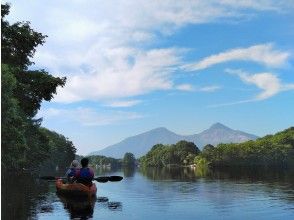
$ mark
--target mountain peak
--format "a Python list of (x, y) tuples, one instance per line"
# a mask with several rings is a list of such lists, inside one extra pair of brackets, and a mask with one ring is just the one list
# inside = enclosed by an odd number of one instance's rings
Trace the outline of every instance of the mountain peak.
[(152, 133), (157, 133), (166, 132), (170, 132), (167, 128), (163, 127), (158, 127), (156, 128), (155, 128), (146, 132), (144, 132), (144, 134), (149, 133), (147, 134)]
[(232, 130), (230, 128), (218, 122), (214, 124), (208, 129), (229, 129)]
[(163, 127), (157, 127), (157, 128), (150, 130), (153, 131), (157, 131), (160, 130), (158, 131), (163, 130), (165, 131), (168, 130), (167, 128)]

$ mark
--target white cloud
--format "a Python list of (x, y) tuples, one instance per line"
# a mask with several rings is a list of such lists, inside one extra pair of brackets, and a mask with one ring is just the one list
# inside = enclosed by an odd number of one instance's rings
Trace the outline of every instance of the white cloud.
[(101, 70), (94, 69), (92, 73), (87, 75), (77, 75), (70, 78), (64, 88), (59, 88), (55, 101), (60, 102), (71, 102), (80, 101), (85, 99), (92, 100), (98, 100), (130, 97), (145, 94), (157, 90), (167, 90), (172, 88), (173, 82), (171, 76), (175, 69), (174, 67), (180, 63), (180, 58), (176, 49), (156, 49), (145, 52), (125, 49), (115, 49), (106, 51), (104, 55), (111, 61), (106, 67), (101, 66)]
[(37, 118), (43, 117), (46, 120), (50, 118), (52, 119), (69, 121), (73, 121), (83, 126), (100, 126), (120, 123), (124, 121), (139, 119), (145, 116), (135, 112), (115, 111), (98, 111), (94, 109), (90, 108), (83, 108), (79, 108), (71, 109), (59, 109), (55, 108), (41, 109), (36, 117)]
[[(37, 67), (46, 68), (55, 75), (65, 75), (68, 79), (65, 89), (59, 89), (56, 101), (63, 102), (74, 102), (84, 100), (103, 100), (107, 99), (131, 97), (159, 90), (173, 89), (174, 79), (173, 75), (175, 66), (180, 65), (182, 51), (176, 48), (152, 49), (152, 43), (161, 37), (173, 33), (179, 28), (189, 24), (199, 24), (217, 22), (224, 19), (228, 20), (238, 18), (260, 11), (284, 9), (283, 5), (273, 0), (267, 1), (235, 1), (231, 0), (193, 1), (171, 1), (167, 0), (159, 1), (154, 0), (148, 1), (143, 0), (125, 1), (102, 1), (90, 0), (86, 2), (77, 0), (70, 2), (63, 0), (44, 2), (35, 0), (35, 1), (18, 0), (12, 2), (11, 13), (9, 17), (11, 21), (29, 20), (35, 29), (49, 36), (45, 45), (38, 49), (34, 60)], [(278, 51), (276, 62), (283, 60), (283, 56)], [(269, 52), (274, 52), (269, 48)], [(262, 61), (268, 63), (271, 61)]]
[(182, 91), (194, 91), (195, 90), (191, 84), (181, 84), (177, 86), (176, 85), (176, 89)]
[(123, 101), (125, 100), (121, 100), (119, 101), (115, 101), (107, 103), (105, 106), (117, 108), (115, 107), (130, 107), (138, 104), (141, 103), (141, 100), (131, 100)]
[(268, 43), (269, 44), (264, 44), (256, 45), (246, 48), (238, 48), (229, 50), (218, 54), (212, 55), (201, 60), (195, 63), (189, 64), (184, 66), (185, 69), (190, 71), (206, 69), (214, 65), (226, 62), (233, 61), (250, 61), (255, 62), (271, 67), (279, 67), (283, 66), (286, 62), (290, 54), (287, 52), (280, 51), (273, 48), (273, 45)]
[(275, 74), (266, 72), (260, 73), (253, 73), (255, 74), (250, 73), (237, 69), (226, 69), (225, 71), (230, 74), (235, 75), (237, 75), (244, 83), (253, 85), (262, 90), (261, 91), (261, 92), (254, 97), (249, 99), (232, 102), (226, 103), (215, 104), (207, 106), (207, 107), (212, 108), (242, 104), (251, 102), (255, 102), (267, 99), (274, 96), (281, 92), (290, 90), (294, 90), (294, 83), (290, 84), (288, 84), (282, 83), (280, 79)]
[(181, 84), (175, 87), (177, 90), (191, 92), (213, 92), (220, 89), (222, 87), (218, 86), (208, 86), (200, 87), (196, 87), (190, 84)]
[(252, 84), (256, 86), (263, 91), (255, 97), (254, 100), (262, 100), (267, 99), (283, 91), (292, 90), (294, 89), (294, 84), (286, 84), (282, 83), (280, 79), (275, 75), (273, 73), (263, 72), (265, 73), (260, 73), (250, 74), (241, 70), (237, 70), (227, 69), (226, 72), (232, 74), (239, 76), (241, 80), (245, 83), (250, 84)]
[(213, 92), (222, 88), (219, 86), (207, 86), (199, 88), (199, 91), (206, 92)]
[(235, 105), (242, 104), (250, 102), (253, 102), (257, 100), (251, 99), (248, 100), (243, 100), (234, 102), (224, 103), (209, 105), (206, 107), (211, 108), (215, 108), (219, 107), (230, 106)]
[(220, 0), (219, 2), (220, 4), (224, 4), (233, 8), (246, 8), (260, 10), (272, 10), (276, 11), (281, 9), (283, 7), (287, 7), (292, 6), (293, 8), (293, 3), (291, 6), (291, 1), (285, 1), (281, 2), (265, 0), (258, 0), (260, 1), (252, 0)]

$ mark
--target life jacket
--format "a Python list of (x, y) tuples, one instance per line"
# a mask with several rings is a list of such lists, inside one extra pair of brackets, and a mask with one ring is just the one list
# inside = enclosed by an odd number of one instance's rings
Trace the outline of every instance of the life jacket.
[(91, 168), (85, 167), (87, 168), (81, 168), (78, 170), (76, 172), (75, 176), (77, 180), (77, 182), (82, 183), (86, 185), (91, 185), (92, 183), (92, 181), (94, 177), (94, 173)]
[(76, 174), (79, 169), (77, 168), (70, 168), (70, 173), (69, 171), (67, 175), (68, 177), (72, 177), (76, 176)]

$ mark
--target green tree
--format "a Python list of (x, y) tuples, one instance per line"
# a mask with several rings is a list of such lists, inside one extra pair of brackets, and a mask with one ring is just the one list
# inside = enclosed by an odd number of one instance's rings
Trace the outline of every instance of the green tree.
[(192, 164), (195, 157), (197, 155), (201, 152), (200, 151), (194, 143), (185, 141), (179, 141), (179, 142), (173, 145), (166, 145), (160, 144), (154, 145), (148, 153), (144, 156), (140, 158), (140, 163), (144, 166), (162, 167), (164, 166), (173, 165), (180, 166), (185, 165)]
[(212, 147), (203, 149), (201, 156), (208, 160), (214, 166), (251, 166), (274, 167), (278, 167), (287, 168), (293, 167), (294, 155), (294, 126), (281, 132), (279, 132), (274, 135), (267, 135), (254, 141), (249, 141), (241, 143), (219, 144), (217, 147), (213, 148)]
[(18, 22), (10, 25), (8, 21), (4, 20), (5, 16), (9, 14), (9, 4), (1, 5), (1, 23), (2, 27), (1, 34), (1, 63), (7, 64), (18, 69), (12, 72), (16, 79), (16, 87), (13, 92), (13, 96), (19, 101), (19, 105), (27, 117), (31, 118), (35, 116), (40, 107), (42, 100), (50, 101), (56, 93), (56, 88), (59, 86), (64, 86), (66, 78), (54, 77), (44, 70), (28, 70), (29, 66), (34, 62), (29, 61), (34, 55), (37, 46), (44, 44), (46, 36), (31, 29), (29, 22)]
[(49, 140), (49, 144), (45, 146), (50, 148), (48, 152), (47, 157), (44, 158), (41, 167), (42, 170), (51, 171), (49, 170), (54, 170), (57, 165), (60, 169), (64, 169), (67, 168), (75, 157), (76, 149), (72, 142), (62, 135), (44, 128), (40, 128), (40, 132), (43, 136)]
[(37, 45), (43, 45), (47, 36), (37, 32), (30, 28), (30, 22), (17, 22), (11, 25), (10, 25), (8, 21), (4, 20), (5, 16), (9, 14), (10, 5), (6, 4), (2, 4), (1, 7), (1, 62), (7, 64), (18, 67), (22, 69), (27, 69), (33, 62), (29, 61), (34, 55)]
[(135, 166), (135, 161), (136, 161), (135, 157), (132, 153), (128, 152), (126, 153), (125, 154), (123, 158), (123, 165), (126, 166), (132, 167)]
[(8, 166), (17, 167), (22, 167), (25, 161), (24, 157), (24, 153), (28, 147), (27, 142), (25, 136), (26, 127), (28, 126), (28, 122), (22, 113), (18, 104), (18, 100), (13, 97), (13, 92), (16, 87), (16, 79), (13, 73), (17, 69), (12, 68), (7, 65), (1, 65), (2, 72), (1, 73), (2, 77), (1, 82), (1, 112), (1, 148), (2, 158), (1, 163), (3, 168), (8, 168)]
[(2, 93), (1, 103), (2, 105), (2, 112), (1, 116), (2, 122), (1, 128), (2, 132), (1, 146), (2, 156), (2, 168), (19, 169), (23, 167), (29, 168), (37, 166), (46, 158), (50, 155), (49, 139), (40, 130), (41, 119), (34, 118), (41, 105), (42, 101), (50, 101), (56, 93), (56, 88), (65, 84), (66, 78), (54, 77), (43, 70), (33, 70), (29, 69), (32, 63), (30, 60), (36, 51), (36, 47), (43, 44), (46, 36), (31, 29), (29, 22), (18, 22), (11, 25), (4, 17), (9, 14), (9, 4), (1, 5), (1, 41)]

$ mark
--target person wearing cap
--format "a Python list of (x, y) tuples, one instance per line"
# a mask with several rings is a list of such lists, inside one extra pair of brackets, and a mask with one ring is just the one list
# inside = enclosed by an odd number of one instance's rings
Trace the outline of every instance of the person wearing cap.
[(71, 183), (74, 181), (74, 178), (79, 169), (79, 162), (77, 160), (73, 160), (71, 164), (69, 169), (67, 170), (66, 174), (65, 174), (68, 179), (68, 182)]

